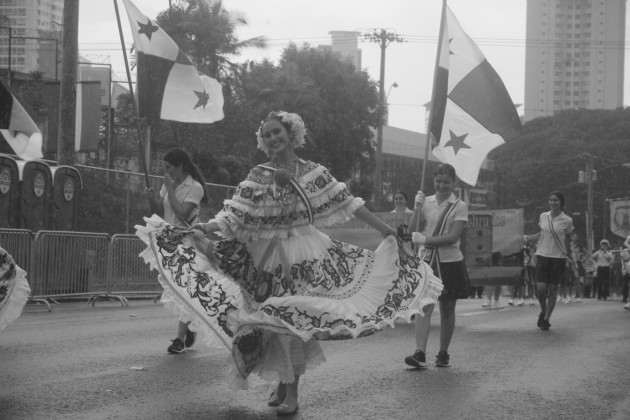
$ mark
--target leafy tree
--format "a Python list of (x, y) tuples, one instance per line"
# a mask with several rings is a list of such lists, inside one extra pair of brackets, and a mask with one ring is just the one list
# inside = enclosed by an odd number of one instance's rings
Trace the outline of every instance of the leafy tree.
[(222, 79), (236, 69), (238, 65), (231, 59), (239, 55), (243, 49), (252, 47), (261, 48), (266, 48), (266, 41), (264, 37), (257, 37), (246, 40), (239, 41), (236, 35), (236, 31), (238, 27), (247, 25), (247, 20), (241, 12), (229, 12), (223, 8), (222, 0), (179, 0), (169, 9), (162, 12), (157, 16), (156, 21), (173, 39), (177, 44), (193, 61), (198, 70), (218, 80)]
[[(306, 143), (300, 154), (303, 158), (316, 161), (328, 167), (337, 178), (344, 180), (354, 180), (355, 186), (365, 189), (369, 184), (368, 180), (353, 179), (359, 168), (363, 174), (370, 173), (373, 161), (372, 128), (376, 126), (377, 116), (373, 111), (378, 102), (376, 85), (365, 72), (358, 72), (351, 63), (341, 60), (330, 52), (316, 49), (307, 45), (300, 47), (291, 44), (284, 52), (278, 65), (266, 61), (261, 63), (248, 63), (240, 68), (236, 76), (233, 107), (226, 110), (225, 127), (229, 127), (231, 135), (226, 138), (239, 142), (231, 144), (234, 149), (251, 149), (255, 142), (255, 133), (262, 119), (272, 110), (284, 110), (299, 113), (305, 121), (308, 130)], [(250, 152), (251, 160), (259, 162), (267, 158), (261, 153)]]
[(564, 192), (567, 200), (567, 212), (571, 216), (575, 213), (574, 219), (579, 227), (584, 227), (583, 219), (587, 208), (587, 186), (578, 182), (578, 172), (585, 169), (585, 152), (594, 155), (594, 169), (613, 166), (598, 173), (594, 186), (594, 230), (597, 236), (607, 232), (607, 219), (603, 211), (605, 199), (630, 195), (630, 170), (621, 167), (616, 164), (630, 162), (630, 108), (612, 110), (581, 110), (561, 112), (551, 117), (539, 118), (525, 124), (523, 136), (502, 146), (491, 153), (490, 157), (495, 160), (495, 169), (505, 173), (505, 186), (502, 199), (506, 207), (525, 207), (526, 230), (533, 231), (537, 230), (538, 214), (547, 210), (547, 194), (557, 188)]

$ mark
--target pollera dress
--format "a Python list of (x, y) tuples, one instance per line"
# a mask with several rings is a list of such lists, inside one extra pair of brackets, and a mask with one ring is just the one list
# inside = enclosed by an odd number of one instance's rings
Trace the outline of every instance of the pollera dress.
[(0, 332), (20, 316), (27, 301), (30, 292), (30, 288), (26, 279), (26, 272), (17, 265), (10, 254), (2, 248), (0, 248)]
[(409, 321), (412, 315), (421, 314), (424, 306), (435, 303), (442, 289), (441, 282), (409, 246), (394, 236), (387, 236), (374, 252), (336, 240), (318, 231), (317, 227), (330, 226), (349, 219), (365, 202), (351, 195), (345, 184), (337, 181), (324, 166), (300, 160), (293, 183), (281, 188), (274, 181), (274, 168), (259, 165), (252, 170), (214, 219), (225, 239), (194, 245), (188, 231), (171, 226), (156, 216), (145, 218), (146, 226), (136, 226), (136, 234), (149, 246), (140, 254), (159, 274), (158, 278), (164, 289), (161, 301), (209, 345), (220, 343), (232, 352), (228, 381), (233, 389), (247, 389), (247, 377), (254, 372), (268, 381), (291, 382), (306, 369), (326, 361), (318, 340), (348, 339), (369, 335), (393, 324), (399, 318)]

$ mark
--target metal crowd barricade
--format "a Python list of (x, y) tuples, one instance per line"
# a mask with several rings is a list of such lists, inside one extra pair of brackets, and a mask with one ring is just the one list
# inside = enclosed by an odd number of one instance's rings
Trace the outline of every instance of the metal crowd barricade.
[(124, 295), (149, 296), (154, 295), (154, 302), (158, 299), (162, 293), (162, 288), (157, 280), (157, 273), (150, 270), (150, 268), (139, 255), (147, 246), (141, 239), (134, 235), (128, 234), (115, 234), (111, 239), (110, 247), (109, 270), (109, 291), (117, 295)]
[(61, 231), (50, 231), (42, 230), (37, 233), (32, 248), (31, 274), (30, 272), (32, 294), (34, 298), (49, 300), (53, 302), (58, 298), (89, 296), (91, 300), (101, 297), (120, 300), (122, 307), (127, 305), (125, 297), (110, 294), (108, 288), (108, 269), (110, 238), (108, 234), (96, 233)]
[[(17, 265), (19, 266), (27, 272), (27, 279), (32, 288), (32, 282), (30, 270), (31, 258), (31, 251), (34, 235), (30, 230), (24, 229), (2, 228), (4, 229), (0, 229), (0, 247), (4, 248), (13, 258)], [(29, 297), (29, 301), (37, 303), (41, 303), (46, 305), (49, 312), (51, 311), (51, 307), (48, 301), (34, 297), (31, 293)]]

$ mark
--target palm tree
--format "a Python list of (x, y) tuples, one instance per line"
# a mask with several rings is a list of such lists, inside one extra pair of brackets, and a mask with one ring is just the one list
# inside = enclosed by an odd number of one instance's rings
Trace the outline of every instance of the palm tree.
[(236, 28), (247, 25), (246, 17), (240, 12), (229, 12), (223, 8), (222, 0), (177, 0), (169, 10), (161, 12), (156, 19), (157, 23), (170, 35), (177, 44), (189, 57), (198, 70), (218, 80), (225, 78), (236, 71), (238, 64), (233, 61), (245, 48), (266, 48), (267, 44), (266, 38), (260, 37), (239, 41), (236, 35)]

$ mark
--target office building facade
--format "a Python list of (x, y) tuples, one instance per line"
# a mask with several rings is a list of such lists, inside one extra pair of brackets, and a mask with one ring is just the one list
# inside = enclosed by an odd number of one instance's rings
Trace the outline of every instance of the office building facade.
[[(48, 78), (53, 79), (58, 76), (58, 64), (61, 52), (61, 33), (63, 14), (64, 0), (0, 0), (0, 54), (0, 68), (5, 71), (28, 73), (34, 71), (40, 71)], [(9, 64), (9, 46), (11, 59)]]
[(524, 117), (526, 121), (539, 117), (552, 115), (556, 112), (571, 109), (614, 109), (623, 106), (624, 63), (626, 0), (527, 0), (525, 95)]

